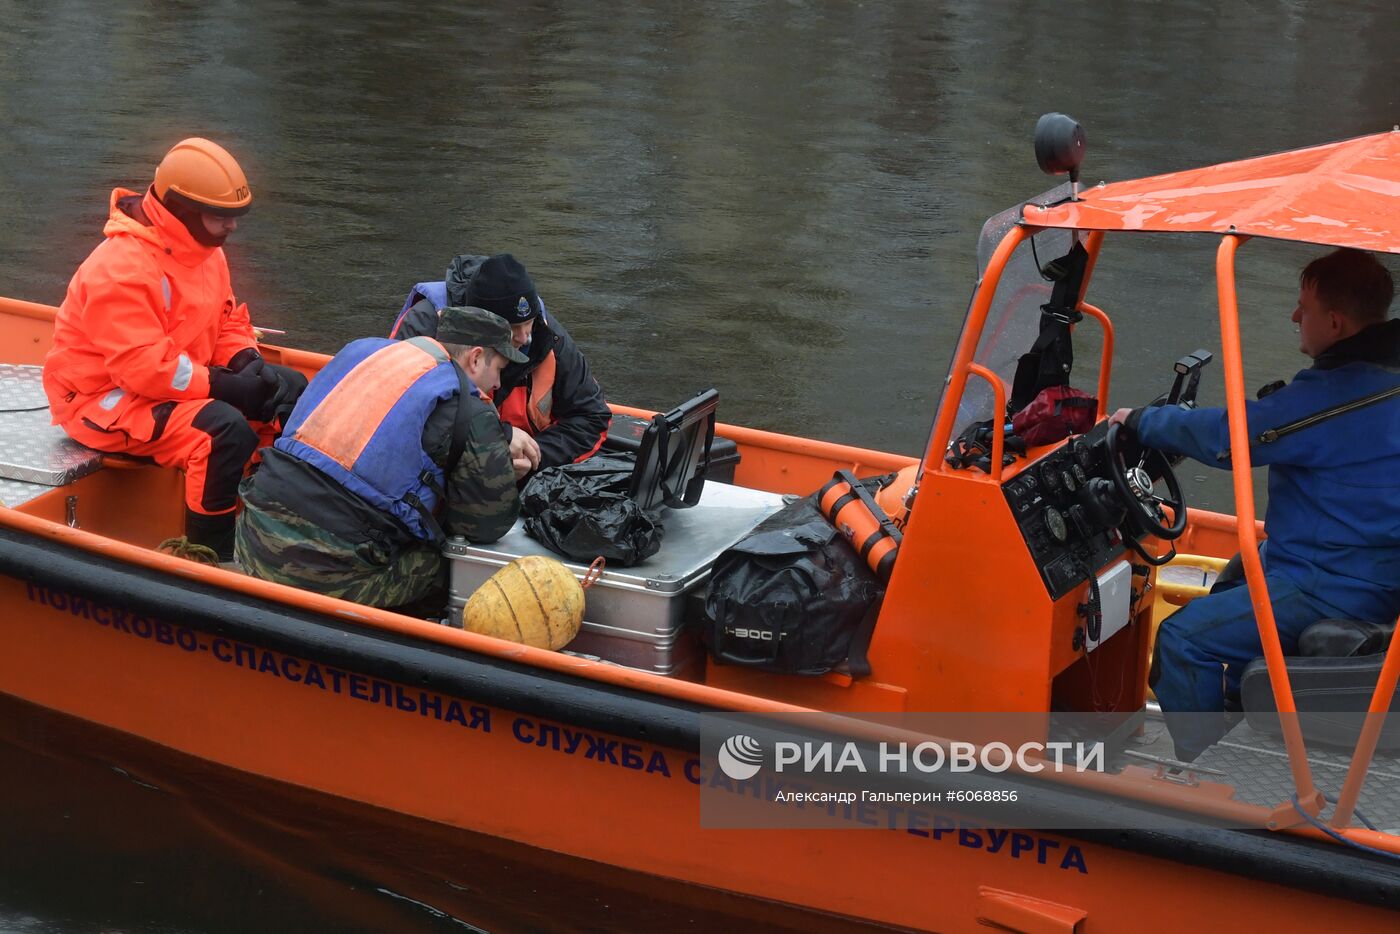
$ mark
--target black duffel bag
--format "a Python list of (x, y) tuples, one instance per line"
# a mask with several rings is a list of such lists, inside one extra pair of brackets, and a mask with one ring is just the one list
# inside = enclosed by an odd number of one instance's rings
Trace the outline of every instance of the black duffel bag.
[(870, 674), (865, 655), (883, 591), (872, 571), (819, 510), (814, 495), (794, 502), (767, 519), (716, 559), (708, 590), (701, 638), (717, 661), (788, 674), (821, 675), (846, 660), (854, 678)]
[(645, 511), (628, 494), (634, 460), (596, 456), (583, 462), (542, 469), (528, 482), (520, 497), (526, 532), (554, 552), (579, 563), (590, 564), (596, 557), (604, 557), (609, 566), (629, 566), (644, 561), (659, 550), (664, 530), (658, 514)]

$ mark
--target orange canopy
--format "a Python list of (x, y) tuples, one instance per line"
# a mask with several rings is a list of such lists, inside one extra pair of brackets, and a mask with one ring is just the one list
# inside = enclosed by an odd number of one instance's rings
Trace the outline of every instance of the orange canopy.
[(1098, 230), (1232, 233), (1396, 253), (1400, 253), (1400, 130), (1396, 130), (1335, 143), (1170, 174), (1090, 188), (1081, 194), (1082, 200), (1043, 208), (1027, 204), (1024, 211), (1025, 222), (1038, 226)]

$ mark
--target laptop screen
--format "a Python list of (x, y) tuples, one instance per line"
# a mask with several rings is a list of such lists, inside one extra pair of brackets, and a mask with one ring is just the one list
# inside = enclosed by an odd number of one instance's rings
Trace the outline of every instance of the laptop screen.
[(718, 390), (711, 388), (663, 415), (655, 415), (642, 436), (628, 494), (646, 510), (662, 507), (683, 508), (693, 505), (700, 500), (715, 428), (715, 415), (719, 397)]

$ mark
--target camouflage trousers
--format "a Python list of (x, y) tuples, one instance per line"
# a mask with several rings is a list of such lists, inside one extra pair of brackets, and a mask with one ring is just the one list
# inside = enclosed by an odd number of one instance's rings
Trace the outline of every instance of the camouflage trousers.
[(389, 608), (415, 604), (415, 611), (433, 601), (440, 607), (446, 603), (446, 564), (439, 550), (428, 542), (393, 553), (382, 544), (371, 541), (356, 542), (334, 535), (302, 516), (274, 505), (255, 506), (246, 503), (236, 522), (235, 553), (245, 572), (259, 578), (371, 606)]

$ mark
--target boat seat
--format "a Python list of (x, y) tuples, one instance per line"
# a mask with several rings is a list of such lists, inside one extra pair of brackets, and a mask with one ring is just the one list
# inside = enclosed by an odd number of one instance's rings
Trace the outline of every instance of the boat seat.
[(50, 424), (50, 413), (41, 380), (42, 367), (0, 364), (0, 504), (13, 508), (101, 468), (111, 457), (74, 441), (60, 427)]
[[(1286, 658), (1286, 667), (1305, 740), (1354, 748), (1397, 623), (1378, 624), (1351, 620), (1324, 619), (1307, 627), (1299, 637), (1299, 655)], [(1278, 734), (1282, 731), (1264, 658), (1249, 662), (1241, 678), (1241, 699), (1249, 724), (1262, 732)], [(1400, 717), (1392, 715), (1387, 716), (1376, 748), (1388, 752), (1400, 751)], [(1389, 711), (1400, 714), (1400, 691), (1391, 698)]]

